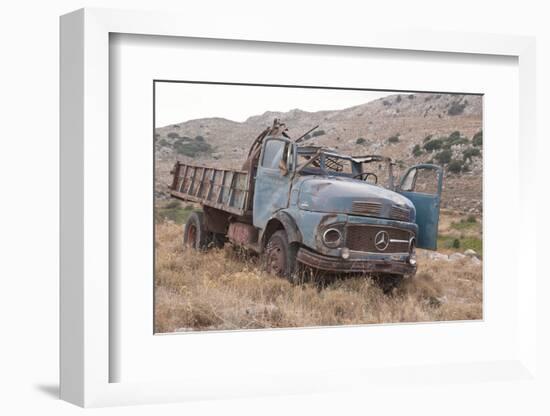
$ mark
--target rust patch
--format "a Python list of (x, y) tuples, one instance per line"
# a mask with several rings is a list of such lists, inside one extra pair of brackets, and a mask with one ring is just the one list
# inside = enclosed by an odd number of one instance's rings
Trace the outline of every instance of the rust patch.
[(250, 224), (247, 224), (236, 222), (229, 224), (229, 229), (227, 235), (230, 240), (238, 244), (245, 245), (251, 245), (256, 243), (258, 239), (258, 230)]

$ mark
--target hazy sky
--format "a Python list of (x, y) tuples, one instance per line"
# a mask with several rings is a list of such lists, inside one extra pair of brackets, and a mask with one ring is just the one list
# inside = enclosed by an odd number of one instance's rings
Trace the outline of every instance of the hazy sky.
[(337, 110), (365, 103), (388, 95), (395, 94), (395, 92), (334, 90), (298, 88), (195, 84), (163, 82), (156, 82), (155, 86), (156, 100), (156, 128), (193, 119), (209, 117), (220, 117), (239, 122), (245, 121), (248, 117), (261, 114), (267, 111), (279, 111), (283, 112), (298, 108), (310, 112), (322, 110)]

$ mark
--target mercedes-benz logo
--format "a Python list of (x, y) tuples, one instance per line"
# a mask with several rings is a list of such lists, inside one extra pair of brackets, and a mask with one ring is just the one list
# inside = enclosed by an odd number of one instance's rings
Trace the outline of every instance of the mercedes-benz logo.
[(385, 251), (388, 246), (390, 242), (389, 234), (385, 231), (379, 231), (375, 236), (374, 243), (376, 248), (380, 251)]

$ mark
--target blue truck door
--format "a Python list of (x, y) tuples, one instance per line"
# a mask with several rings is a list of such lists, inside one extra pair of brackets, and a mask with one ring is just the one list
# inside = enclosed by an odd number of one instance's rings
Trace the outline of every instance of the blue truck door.
[[(253, 217), (253, 222), (254, 226), (261, 229), (265, 228), (268, 221), (276, 211), (288, 207), (291, 178), (291, 172), (293, 161), (293, 146), (289, 141), (281, 138), (268, 138), (264, 143), (260, 160), (256, 174), (254, 194)], [(288, 169), (286, 173), (281, 167), (281, 163)]]
[(417, 247), (427, 249), (435, 250), (437, 247), (437, 238), (443, 175), (443, 171), (440, 166), (429, 164), (421, 164), (409, 168), (402, 177), (398, 192), (409, 199), (414, 205), (416, 209), (416, 222), (419, 228), (417, 239)]

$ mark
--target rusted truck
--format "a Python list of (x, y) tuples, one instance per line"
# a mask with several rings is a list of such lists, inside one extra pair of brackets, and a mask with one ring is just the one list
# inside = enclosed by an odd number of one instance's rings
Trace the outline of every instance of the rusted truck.
[(303, 136), (295, 140), (289, 137), (285, 125), (275, 121), (274, 126), (266, 129), (256, 138), (241, 171), (177, 162), (172, 171), (173, 179), (169, 189), (172, 197), (201, 204), (202, 210), (193, 212), (184, 226), (183, 243), (197, 249), (205, 249), (210, 246), (220, 246), (227, 242), (263, 255), (268, 272), (293, 279), (299, 264), (323, 271), (342, 273), (367, 273), (398, 282), (404, 277), (414, 276), (417, 268), (416, 248), (436, 249), (440, 202), (443, 177), (442, 167), (430, 164), (415, 165), (406, 170), (397, 185), (394, 176), (395, 164), (390, 158), (376, 155), (350, 156), (322, 146), (309, 146), (302, 143)]

